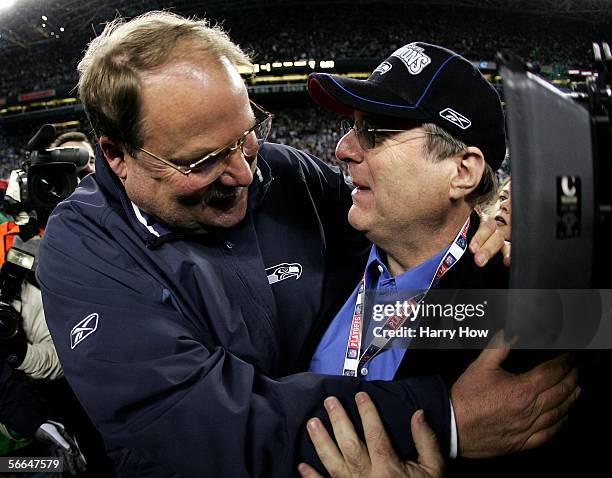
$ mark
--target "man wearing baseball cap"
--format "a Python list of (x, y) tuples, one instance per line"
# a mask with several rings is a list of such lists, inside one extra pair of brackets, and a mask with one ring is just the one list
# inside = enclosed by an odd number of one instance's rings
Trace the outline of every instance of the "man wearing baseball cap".
[[(414, 42), (400, 48), (378, 66), (366, 81), (320, 73), (309, 75), (308, 88), (312, 99), (324, 108), (352, 118), (336, 148), (336, 157), (346, 162), (354, 187), (348, 221), (374, 243), (362, 279), (323, 336), (312, 359), (310, 372), (356, 376), (368, 380), (390, 380), (423, 374), (440, 374), (450, 389), (450, 457), (485, 458), (538, 447), (560, 429), (560, 416), (565, 415), (578, 394), (576, 390), (576, 372), (559, 357), (518, 376), (503, 371), (501, 366), (510, 351), (507, 345), (483, 350), (448, 350), (450, 342), (434, 342), (437, 350), (418, 349), (416, 338), (406, 347), (393, 347), (394, 335), (384, 333), (397, 329), (407, 315), (396, 313), (370, 321), (370, 326), (362, 321), (378, 297), (365, 291), (377, 291), (395, 298), (403, 291), (411, 291), (404, 298), (415, 304), (423, 302), (431, 289), (491, 289), (507, 287), (508, 273), (497, 257), (481, 270), (462, 256), (479, 223), (474, 207), (490, 198), (496, 187), (494, 172), (503, 161), (506, 151), (504, 116), (498, 94), (473, 65), (455, 52), (428, 43)], [(552, 385), (563, 381), (571, 392), (568, 397), (559, 397), (560, 415), (542, 420), (523, 438), (510, 445), (493, 431), (503, 422), (503, 412), (492, 418), (491, 427), (476, 427), (471, 422), (475, 410), (463, 407), (453, 384), (467, 380), (462, 374), (468, 366), (472, 372), (472, 396), (483, 397), (480, 412), (486, 413), (489, 406), (486, 397), (497, 386), (496, 397), (501, 408), (513, 408), (512, 396), (522, 395), (519, 382), (533, 378), (546, 366), (564, 370)], [(328, 456), (327, 469), (349, 466), (355, 459), (339, 453), (325, 434), (310, 434), (320, 455)], [(482, 444), (500, 439), (498, 452), (484, 456), (475, 450)], [(421, 319), (424, 325), (447, 318)], [(338, 426), (335, 439), (347, 435)], [(493, 375), (500, 380), (485, 384)], [(438, 437), (448, 444), (449, 437)]]

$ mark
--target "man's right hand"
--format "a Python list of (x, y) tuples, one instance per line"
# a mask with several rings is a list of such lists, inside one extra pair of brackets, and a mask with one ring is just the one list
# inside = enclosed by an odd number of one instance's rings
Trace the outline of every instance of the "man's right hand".
[(526, 373), (516, 375), (503, 370), (501, 366), (511, 349), (507, 344), (498, 348), (485, 349), (452, 386), (450, 394), (456, 419), (458, 434), (459, 455), (468, 458), (487, 458), (535, 448), (552, 438), (563, 426), (569, 409), (580, 394), (580, 389), (577, 385), (578, 375), (577, 369), (572, 367), (567, 354), (541, 364)]

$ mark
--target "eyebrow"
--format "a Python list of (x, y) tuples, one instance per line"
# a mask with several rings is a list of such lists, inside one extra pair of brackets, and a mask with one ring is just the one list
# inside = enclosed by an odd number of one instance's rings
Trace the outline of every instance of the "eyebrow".
[[(232, 143), (213, 148), (208, 148), (204, 150), (197, 153), (186, 155), (182, 157), (172, 157), (167, 160), (178, 165), (182, 165), (189, 164), (193, 163), (201, 159), (220, 148), (225, 148), (230, 147), (234, 144)], [(254, 127), (257, 122), (257, 116), (252, 117), (253, 123), (248, 129)], [(235, 138), (234, 141), (239, 138)]]
[(214, 151), (218, 148), (210, 149), (212, 148), (207, 148), (207, 149), (200, 151), (197, 153), (187, 155), (180, 157), (173, 157), (168, 160), (178, 165), (187, 165), (195, 162), (203, 158)]

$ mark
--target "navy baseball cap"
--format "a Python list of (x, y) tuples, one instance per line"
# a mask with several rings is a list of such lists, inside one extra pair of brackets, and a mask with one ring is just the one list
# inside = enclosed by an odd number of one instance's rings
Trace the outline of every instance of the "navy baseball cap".
[(406, 45), (396, 51), (376, 68), (366, 81), (323, 73), (312, 73), (308, 79), (308, 91), (313, 100), (323, 108), (345, 115), (351, 115), (356, 111), (382, 116), (405, 119), (421, 123), (435, 123), (469, 146), (478, 146), (482, 151), (488, 164), (495, 170), (501, 165), (506, 153), (506, 144), (504, 116), (499, 96), (495, 89), (470, 62), (455, 52), (442, 47), (421, 42), (415, 42)]

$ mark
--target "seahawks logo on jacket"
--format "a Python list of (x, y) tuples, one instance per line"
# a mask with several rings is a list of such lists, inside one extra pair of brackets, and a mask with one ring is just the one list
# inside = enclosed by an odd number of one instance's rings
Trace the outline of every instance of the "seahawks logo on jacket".
[(290, 278), (295, 278), (296, 281), (301, 277), (302, 273), (302, 268), (301, 264), (297, 263), (282, 263), (266, 269), (266, 272), (268, 279), (269, 284), (273, 284)]

